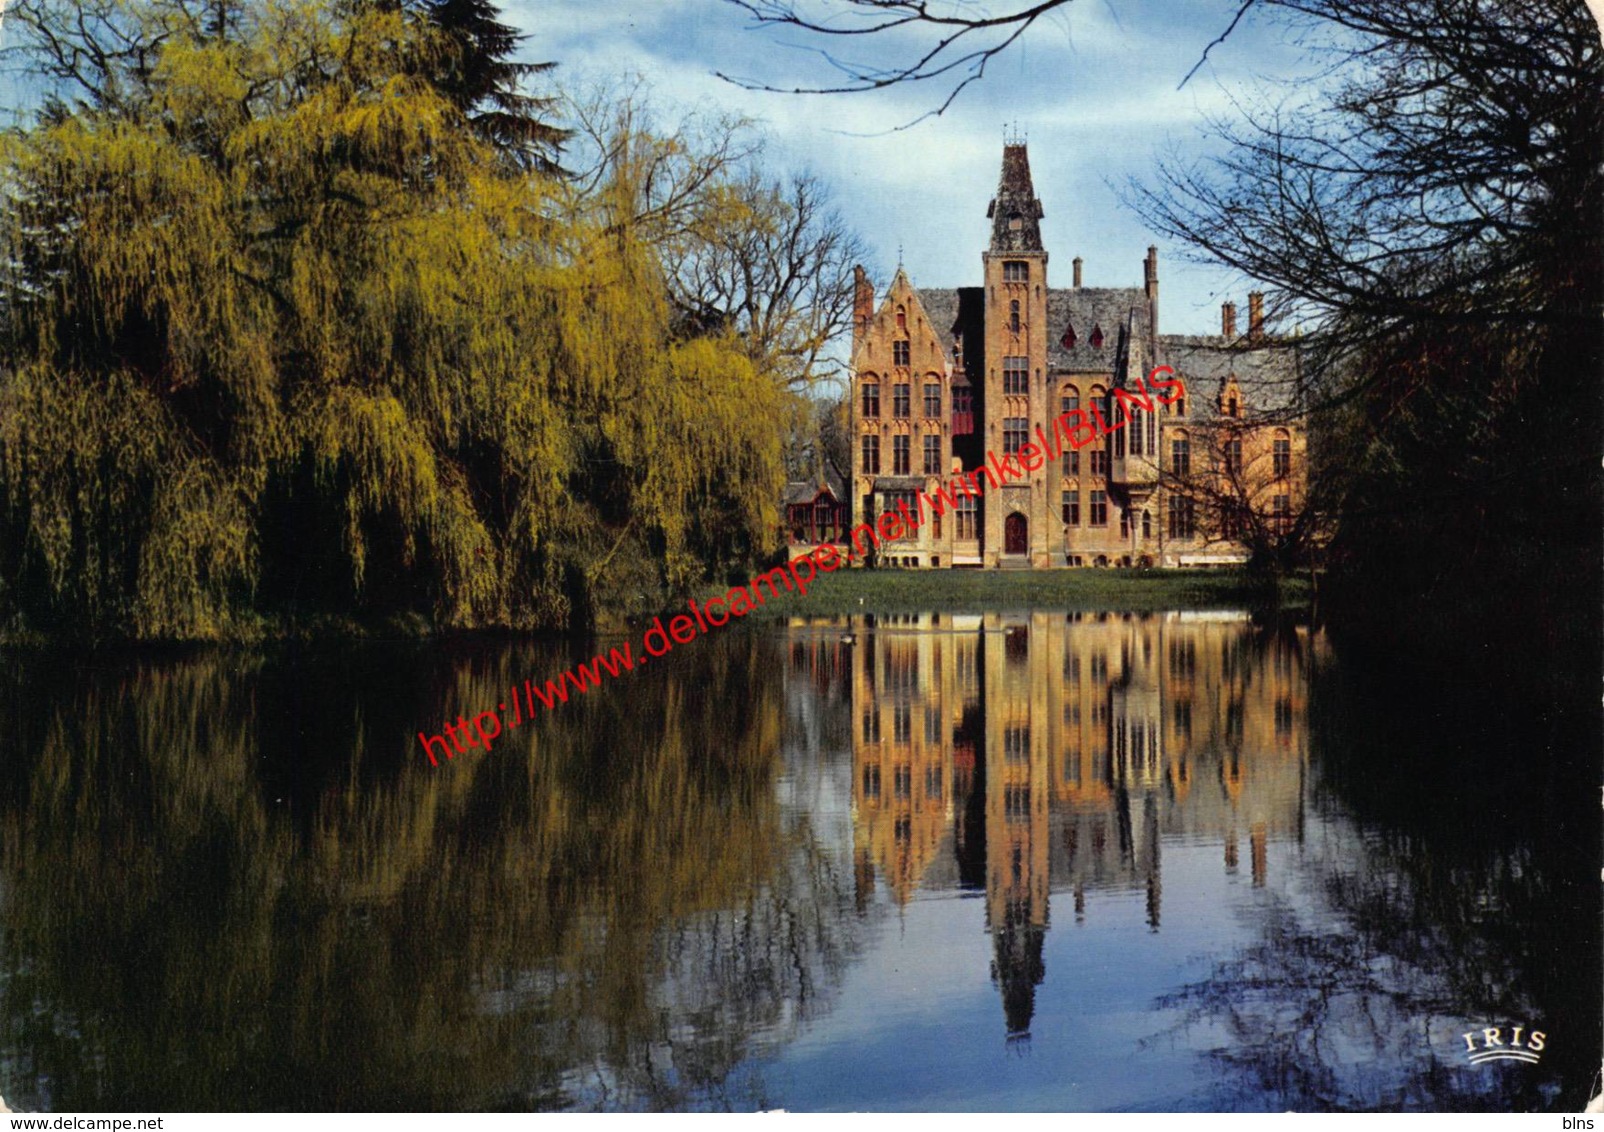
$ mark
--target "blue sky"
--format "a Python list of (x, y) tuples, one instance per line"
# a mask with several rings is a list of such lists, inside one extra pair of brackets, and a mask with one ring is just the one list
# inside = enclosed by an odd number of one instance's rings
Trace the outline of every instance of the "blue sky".
[[(1028, 139), (1054, 285), (1069, 285), (1071, 258), (1083, 256), (1088, 286), (1138, 286), (1146, 247), (1156, 242), (1160, 253), (1162, 331), (1218, 333), (1220, 302), (1230, 298), (1244, 311), (1251, 281), (1217, 267), (1185, 261), (1185, 248), (1154, 236), (1120, 201), (1119, 191), (1131, 177), (1151, 183), (1162, 162), (1205, 160), (1210, 150), (1203, 132), (1207, 116), (1234, 117), (1238, 106), (1307, 95), (1314, 63), (1295, 41), (1294, 31), (1255, 10), (1182, 88), (1178, 85), (1237, 12), (1238, 0), (1073, 0), (1038, 24), (941, 116), (897, 131), (941, 103), (946, 86), (904, 86), (867, 94), (828, 96), (755, 93), (715, 77), (720, 70), (776, 85), (827, 86), (835, 76), (800, 32), (755, 28), (749, 16), (726, 0), (501, 0), (505, 19), (528, 33), (527, 58), (556, 61), (562, 88), (642, 77), (670, 120), (676, 110), (707, 108), (756, 118), (770, 135), (769, 161), (778, 169), (810, 169), (828, 182), (843, 215), (868, 243), (870, 273), (883, 287), (901, 258), (916, 286), (953, 286), (979, 283), (981, 252), (989, 235), (984, 211), (996, 184), (1005, 125), (1016, 122)], [(25, 107), (32, 84), (13, 59), (0, 68), (0, 106)], [(1008, 11), (1023, 0), (933, 0), (954, 7)], [(859, 50), (895, 50), (895, 40), (858, 40)], [(819, 10), (836, 0), (803, 0)], [(1602, 0), (1587, 0), (1596, 15)]]
[(1235, 15), (1237, 0), (1075, 0), (1038, 25), (942, 115), (901, 131), (895, 129), (941, 103), (946, 87), (905, 86), (868, 94), (821, 96), (748, 91), (716, 77), (717, 70), (753, 76), (775, 85), (828, 85), (833, 74), (798, 31), (755, 28), (747, 14), (722, 0), (506, 0), (504, 18), (531, 33), (528, 56), (559, 63), (559, 85), (640, 74), (664, 103), (679, 107), (707, 106), (760, 119), (772, 139), (768, 158), (778, 167), (808, 168), (827, 180), (845, 217), (871, 248), (870, 272), (883, 286), (896, 267), (899, 246), (907, 272), (919, 287), (977, 284), (989, 229), (984, 212), (997, 183), (1005, 124), (1016, 122), (1028, 139), (1053, 284), (1068, 286), (1072, 257), (1083, 257), (1087, 286), (1139, 286), (1146, 247), (1155, 242), (1160, 251), (1161, 329), (1168, 332), (1219, 333), (1219, 303), (1232, 298), (1244, 312), (1251, 282), (1216, 267), (1186, 263), (1181, 247), (1157, 238), (1120, 203), (1119, 191), (1129, 177), (1150, 178), (1161, 161), (1205, 158), (1204, 117), (1233, 114), (1236, 102), (1296, 94), (1295, 78), (1311, 66), (1286, 27), (1263, 17), (1247, 19), (1182, 90), (1179, 83)]

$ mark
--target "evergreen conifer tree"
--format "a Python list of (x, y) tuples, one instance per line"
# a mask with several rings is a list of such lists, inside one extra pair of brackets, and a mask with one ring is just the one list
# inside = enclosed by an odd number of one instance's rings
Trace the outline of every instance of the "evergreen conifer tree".
[(556, 173), (558, 153), (569, 132), (549, 121), (554, 99), (529, 94), (524, 87), (533, 77), (552, 70), (554, 62), (526, 63), (512, 58), (527, 36), (499, 20), (500, 10), (488, 0), (419, 0), (422, 13), (444, 36), (448, 55), (433, 81), (437, 89), (466, 116), (478, 134), (526, 168)]

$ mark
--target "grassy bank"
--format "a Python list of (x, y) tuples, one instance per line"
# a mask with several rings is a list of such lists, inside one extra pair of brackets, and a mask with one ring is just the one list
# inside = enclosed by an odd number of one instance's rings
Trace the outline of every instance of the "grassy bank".
[[(1278, 586), (1237, 571), (1087, 569), (1042, 571), (854, 569), (816, 577), (805, 596), (785, 589), (743, 618), (747, 622), (869, 613), (897, 614), (939, 611), (978, 612), (1041, 608), (1090, 611), (1149, 611), (1215, 609), (1297, 609), (1309, 606), (1310, 588), (1305, 579), (1284, 579)], [(417, 640), (461, 636), (531, 636), (506, 630), (444, 631), (420, 615), (364, 619), (331, 615), (275, 617), (252, 614), (235, 619), (208, 637), (177, 640), (87, 639), (73, 635), (0, 628), (0, 647), (45, 647), (66, 642), (107, 646), (201, 643), (253, 646), (290, 642), (307, 643), (336, 640)], [(601, 633), (629, 632), (639, 618), (602, 610), (596, 628)], [(706, 587), (700, 597), (722, 597), (730, 587)], [(663, 614), (684, 612), (683, 604), (675, 601)]]
[[(1284, 580), (1276, 587), (1237, 571), (1083, 569), (1044, 571), (858, 569), (821, 576), (810, 585), (807, 596), (787, 592), (749, 614), (747, 620), (868, 613), (883, 614), (934, 611), (986, 611), (1045, 607), (1078, 610), (1153, 611), (1179, 609), (1297, 607), (1309, 604), (1309, 587), (1306, 580)], [(709, 590), (707, 597), (726, 592)]]

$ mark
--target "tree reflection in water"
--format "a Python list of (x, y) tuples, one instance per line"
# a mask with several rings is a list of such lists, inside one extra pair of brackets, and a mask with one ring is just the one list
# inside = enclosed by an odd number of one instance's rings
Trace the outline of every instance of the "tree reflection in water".
[[(68, 659), (31, 654), (0, 677), (0, 931), (0, 1086), (26, 1108), (261, 1109), (928, 1107), (936, 1096), (979, 1107), (1443, 1108), (1579, 1106), (1599, 1048), (1595, 796), (1578, 788), (1598, 747), (1596, 716), (1533, 698), (1514, 710), (1354, 679), (1382, 666), (1330, 653), (1323, 633), (1237, 614), (1036, 612), (858, 618), (708, 640), (434, 770), (414, 737), (447, 715), (497, 704), (514, 681), (573, 663), (549, 647), (475, 644)], [(1518, 1023), (1551, 1035), (1541, 1066), (1466, 1066), (1459, 1032)]]
[[(1075, 929), (1113, 923), (1139, 892), (1150, 934), (1164, 930), (1163, 856), (1173, 844), (1188, 856), (1179, 893), (1214, 891), (1222, 901), (1220, 936), (1254, 936), (1250, 946), (1210, 941), (1205, 979), (1181, 957), (1148, 952), (1180, 974), (1148, 1007), (1178, 1023), (1132, 1054), (1179, 1042), (1222, 1069), (1200, 1095), (1179, 1081), (1158, 1084), (1176, 1104), (1219, 1109), (1550, 1108), (1570, 1081), (1579, 1108), (1598, 1045), (1596, 966), (1575, 961), (1597, 934), (1584, 854), (1556, 850), (1596, 842), (1596, 819), (1574, 815), (1586, 781), (1562, 752), (1598, 750), (1597, 734), (1556, 734), (1543, 721), (1591, 717), (1529, 701), (1501, 730), (1489, 727), (1487, 704), (1451, 706), (1417, 688), (1349, 686), (1318, 632), (1226, 615), (1033, 613), (900, 616), (853, 621), (854, 839), (860, 891), (878, 882), (895, 905), (951, 888), (983, 891), (1005, 1042), (1030, 1041), (1043, 993), (1058, 1011), (1077, 1000), (1073, 985), (1128, 977), (1118, 964), (1087, 965), (1049, 929), (1049, 905), (1068, 896)], [(1460, 1032), (1518, 1023), (1568, 1034), (1540, 1068), (1465, 1065)], [(1234, 881), (1243, 834), (1249, 846), (1246, 892), (1199, 877), (1199, 846), (1215, 846)], [(1152, 1104), (1153, 1086), (1130, 1067), (1123, 1104)], [(1049, 1051), (1065, 1078), (1078, 1072), (1074, 1051)], [(1383, 672), (1363, 658), (1349, 668)]]
[[(1537, 690), (1489, 681), (1411, 681), (1416, 676), (1368, 658), (1344, 674), (1318, 673), (1312, 723), (1320, 779), (1316, 809), (1333, 816), (1305, 841), (1304, 860), (1334, 918), (1310, 924), (1283, 901), (1257, 920), (1259, 940), (1157, 1005), (1185, 1010), (1178, 1031), (1224, 1034), (1209, 1054), (1226, 1072), (1214, 1101), (1219, 1107), (1285, 1110), (1579, 1111), (1588, 1097), (1600, 1043), (1598, 949), (1575, 944), (1598, 938), (1591, 845), (1596, 839), (1596, 814), (1588, 804), (1588, 756), (1599, 747), (1597, 714), (1587, 703), (1586, 681), (1558, 681)], [(1548, 1032), (1542, 1066), (1467, 1064), (1461, 1033), (1490, 1025)]]
[(433, 770), (416, 753), (413, 732), (444, 713), (497, 702), (515, 680), (568, 663), (548, 649), (500, 647), (441, 658), (437, 648), (275, 655), (223, 653), (113, 661), (90, 667), (36, 655), (8, 668), (0, 689), (0, 727), (10, 744), (0, 783), (0, 875), (4, 884), (3, 1026), (7, 1096), (22, 1107), (91, 1110), (641, 1107), (752, 1107), (764, 1098), (731, 1069), (820, 1010), (857, 943), (851, 871), (776, 801), (782, 682), (761, 649), (690, 649), (681, 663), (582, 698), (506, 743)]

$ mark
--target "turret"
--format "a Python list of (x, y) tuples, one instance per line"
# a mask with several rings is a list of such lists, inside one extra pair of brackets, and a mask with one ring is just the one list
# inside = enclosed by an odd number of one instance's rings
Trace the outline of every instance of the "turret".
[(1041, 205), (1034, 192), (1026, 147), (1023, 143), (1005, 144), (999, 188), (988, 209), (987, 215), (993, 222), (993, 233), (990, 248), (991, 253), (1028, 252), (1043, 252), (1039, 221), (1044, 215)]

